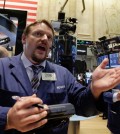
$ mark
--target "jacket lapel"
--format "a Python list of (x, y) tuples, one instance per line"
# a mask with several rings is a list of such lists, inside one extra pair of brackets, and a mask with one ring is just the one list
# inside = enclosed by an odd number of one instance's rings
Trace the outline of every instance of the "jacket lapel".
[(21, 59), (21, 55), (19, 55), (11, 59), (10, 67), (11, 71), (11, 73), (13, 76), (14, 77), (17, 79), (27, 94), (28, 95), (32, 95), (33, 93), (30, 81), (29, 80), (26, 70), (23, 64)]

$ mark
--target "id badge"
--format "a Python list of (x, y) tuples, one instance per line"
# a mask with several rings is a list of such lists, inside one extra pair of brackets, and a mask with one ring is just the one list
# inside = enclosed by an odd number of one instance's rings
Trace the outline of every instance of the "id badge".
[(42, 80), (49, 81), (56, 81), (57, 80), (56, 75), (55, 73), (42, 73)]

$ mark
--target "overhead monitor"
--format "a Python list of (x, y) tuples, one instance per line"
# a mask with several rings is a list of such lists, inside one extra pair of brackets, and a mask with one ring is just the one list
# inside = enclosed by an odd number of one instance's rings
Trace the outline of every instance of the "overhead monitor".
[(88, 84), (91, 79), (92, 75), (92, 72), (86, 72), (85, 75), (86, 76), (85, 79), (86, 83)]
[[(98, 57), (97, 58), (97, 65), (100, 65), (105, 58), (108, 58), (109, 60), (109, 55), (102, 55)], [(110, 64), (109, 62), (106, 66), (106, 68), (110, 68)]]
[(120, 53), (116, 52), (118, 53), (111, 53), (110, 56), (110, 67), (120, 67)]
[(77, 45), (77, 55), (87, 55), (87, 46), (83, 45)]

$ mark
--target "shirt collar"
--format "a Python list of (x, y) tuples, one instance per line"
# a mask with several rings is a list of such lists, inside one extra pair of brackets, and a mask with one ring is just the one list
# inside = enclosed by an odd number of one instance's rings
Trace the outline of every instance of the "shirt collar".
[[(32, 65), (33, 65), (27, 58), (24, 53), (24, 51), (21, 56), (21, 59), (25, 68), (30, 67)], [(46, 61), (47, 60), (44, 61), (38, 65), (36, 66), (43, 66), (45, 69)]]

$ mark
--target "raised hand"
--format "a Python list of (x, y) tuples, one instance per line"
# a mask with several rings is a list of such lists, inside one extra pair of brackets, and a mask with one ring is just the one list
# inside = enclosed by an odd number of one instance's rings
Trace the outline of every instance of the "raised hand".
[(93, 73), (92, 78), (91, 86), (91, 90), (93, 94), (96, 98), (100, 96), (99, 95), (104, 91), (108, 91), (107, 90), (111, 89), (120, 83), (120, 67), (108, 69), (105, 69), (105, 67), (108, 63), (108, 59), (106, 59), (108, 58), (104, 59), (102, 63), (97, 67)]

